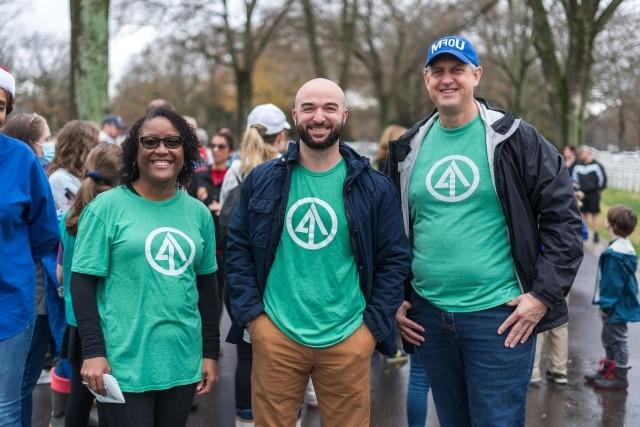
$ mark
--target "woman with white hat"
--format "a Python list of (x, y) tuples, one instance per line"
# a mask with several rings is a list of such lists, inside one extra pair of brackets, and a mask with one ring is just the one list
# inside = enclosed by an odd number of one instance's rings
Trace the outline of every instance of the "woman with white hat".
[[(278, 157), (286, 148), (286, 131), (291, 128), (283, 112), (273, 104), (263, 104), (255, 107), (248, 116), (246, 130), (241, 141), (239, 158), (232, 163), (224, 178), (221, 190), (220, 201), (222, 206), (219, 221), (222, 234), (226, 234), (226, 228), (230, 216), (233, 212), (238, 199), (241, 184), (246, 176), (258, 165)], [(238, 361), (236, 368), (235, 379), (236, 427), (246, 427), (253, 426), (253, 419), (251, 401), (251, 383), (252, 349), (249, 343), (244, 342), (237, 345)], [(224, 299), (227, 310), (231, 316), (228, 294)]]

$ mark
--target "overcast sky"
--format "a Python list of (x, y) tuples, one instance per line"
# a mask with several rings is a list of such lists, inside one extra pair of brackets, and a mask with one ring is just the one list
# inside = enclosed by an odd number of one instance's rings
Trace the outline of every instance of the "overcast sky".
[[(60, 38), (69, 38), (70, 33), (69, 0), (31, 0), (26, 3), (30, 6), (24, 9), (17, 19), (22, 23), (16, 27), (27, 33), (37, 32), (53, 35)], [(142, 50), (150, 40), (154, 39), (155, 31), (152, 27), (142, 28), (122, 28), (116, 33), (112, 24), (110, 41), (109, 54), (110, 95), (112, 95), (114, 86), (126, 71), (126, 66), (132, 56)]]

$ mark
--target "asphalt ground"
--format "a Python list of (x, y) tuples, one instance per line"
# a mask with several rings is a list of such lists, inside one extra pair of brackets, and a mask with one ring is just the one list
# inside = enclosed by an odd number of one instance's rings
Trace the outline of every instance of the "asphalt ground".
[[(629, 370), (630, 386), (627, 393), (613, 392), (598, 392), (583, 383), (583, 375), (592, 372), (603, 355), (600, 339), (601, 322), (596, 308), (591, 302), (595, 281), (598, 254), (605, 246), (586, 243), (585, 257), (571, 292), (570, 303), (569, 343), (569, 385), (561, 386), (545, 381), (536, 386), (530, 386), (527, 404), (527, 426), (538, 427), (602, 426), (606, 427), (629, 426), (640, 426), (640, 329), (637, 324), (629, 324), (630, 364), (639, 368)], [(372, 362), (372, 421), (371, 425), (377, 427), (398, 427), (406, 425), (405, 406), (408, 364), (387, 363), (378, 355), (374, 355)], [(223, 354), (219, 361), (220, 381), (211, 394), (195, 399), (199, 407), (190, 415), (187, 426), (192, 427), (234, 427), (234, 372), (236, 360), (234, 346), (223, 342), (222, 347)], [(60, 420), (50, 420), (51, 405), (48, 385), (39, 385), (34, 396), (34, 427), (63, 425)], [(318, 409), (305, 409), (302, 427), (321, 427), (321, 422)], [(439, 426), (431, 397), (429, 397), (429, 404), (427, 426)], [(229, 322), (225, 313), (222, 324), (223, 338), (228, 328)]]

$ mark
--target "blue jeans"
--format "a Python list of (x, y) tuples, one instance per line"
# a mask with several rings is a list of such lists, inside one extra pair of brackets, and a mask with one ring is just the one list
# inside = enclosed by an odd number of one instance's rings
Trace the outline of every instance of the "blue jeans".
[(411, 319), (425, 327), (425, 342), (416, 348), (416, 352), (428, 372), (439, 422), (442, 427), (486, 426), (497, 427), (525, 426), (525, 414), (528, 385), (535, 356), (535, 336), (511, 349), (503, 345), (507, 334), (497, 335), (497, 329), (515, 309), (504, 305), (482, 311), (467, 313), (454, 313), (441, 311), (419, 296), (415, 295), (409, 315)]
[(31, 340), (33, 332), (34, 322), (32, 322), (25, 329), (15, 336), (4, 340), (0, 340), (0, 425), (4, 427), (21, 427), (21, 388), (26, 359), (31, 344)]
[(32, 419), (32, 394), (42, 371), (44, 359), (50, 340), (51, 336), (48, 319), (48, 315), (37, 315), (36, 318), (28, 355), (26, 360), (22, 383), (21, 396), (21, 413), (22, 427), (30, 427)]
[(430, 387), (427, 375), (417, 355), (410, 355), (410, 371), (408, 385), (406, 405), (408, 427), (425, 427), (427, 415), (427, 402), (428, 392)]

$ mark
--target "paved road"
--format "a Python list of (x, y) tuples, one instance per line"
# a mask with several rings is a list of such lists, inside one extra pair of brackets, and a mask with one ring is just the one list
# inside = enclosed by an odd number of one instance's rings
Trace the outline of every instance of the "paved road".
[[(559, 386), (544, 382), (538, 387), (531, 386), (527, 406), (527, 426), (533, 427), (596, 426), (612, 427), (617, 426), (640, 426), (640, 368), (632, 369), (629, 375), (631, 384), (628, 394), (596, 392), (582, 382), (582, 376), (594, 369), (603, 352), (599, 337), (601, 325), (596, 308), (590, 304), (594, 284), (597, 260), (597, 254), (602, 248), (587, 244), (584, 261), (573, 288), (570, 301), (570, 351), (569, 386)], [(384, 363), (377, 355), (372, 362), (372, 427), (398, 427), (406, 425), (404, 406), (409, 365), (398, 367)], [(209, 395), (198, 399), (199, 408), (189, 417), (188, 427), (230, 427), (234, 426), (233, 391), (233, 370), (235, 366), (235, 348), (225, 342), (222, 346), (223, 354), (220, 360), (221, 380), (215, 390)], [(46, 403), (46, 388), (41, 385), (36, 397), (37, 412), (33, 426), (46, 426), (48, 407)], [(633, 323), (630, 327), (630, 360), (632, 365), (640, 367), (640, 328)], [(321, 427), (318, 410), (308, 410), (303, 421), (303, 427)], [(429, 398), (428, 426), (439, 426), (431, 398)], [(228, 321), (225, 317), (222, 330), (227, 331)]]

